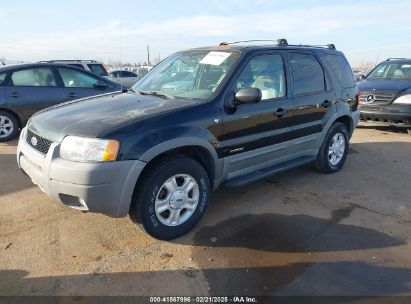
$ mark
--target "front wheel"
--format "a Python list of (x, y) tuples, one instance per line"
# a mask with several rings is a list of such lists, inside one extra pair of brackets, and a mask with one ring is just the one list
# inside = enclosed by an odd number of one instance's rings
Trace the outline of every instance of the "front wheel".
[(315, 166), (318, 171), (326, 173), (332, 173), (336, 172), (340, 170), (344, 164), (348, 153), (349, 146), (349, 142), (348, 131), (345, 125), (337, 122), (332, 125), (330, 129), (327, 133), (325, 137), (322, 145), (320, 149), (315, 162)]
[(141, 225), (149, 234), (156, 238), (166, 240), (175, 238), (183, 235), (192, 229), (202, 217), (205, 212), (207, 206), (210, 189), (210, 184), (208, 176), (202, 165), (190, 158), (182, 156), (163, 158), (153, 165), (149, 167), (139, 182), (135, 193), (130, 211), (130, 217), (137, 225)]

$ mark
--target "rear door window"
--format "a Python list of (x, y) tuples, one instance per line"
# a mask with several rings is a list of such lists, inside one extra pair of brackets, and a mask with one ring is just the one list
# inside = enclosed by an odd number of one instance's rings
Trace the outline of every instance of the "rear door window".
[(325, 57), (325, 60), (330, 68), (333, 74), (337, 79), (340, 84), (343, 88), (350, 88), (355, 86), (355, 82), (353, 74), (351, 69), (347, 61), (343, 56), (339, 55), (334, 55), (330, 54)]
[(322, 67), (314, 55), (310, 54), (300, 53), (289, 53), (289, 59), (292, 71), (293, 79), (293, 87), (294, 95), (308, 94), (311, 93), (322, 92), (326, 90), (325, 77), (324, 72)]
[(60, 74), (63, 81), (65, 87), (74, 88), (94, 88), (96, 85), (99, 79), (90, 75), (79, 70), (60, 67), (62, 68), (58, 68), (58, 70)]
[(50, 68), (46, 68), (40, 67), (42, 68), (32, 68), (28, 69), (20, 70), (13, 72), (11, 78), (12, 82), (15, 87), (23, 86), (40, 87), (56, 87), (56, 81), (53, 74), (52, 70)]
[(100, 64), (88, 64), (88, 68), (89, 67), (91, 72), (96, 75), (101, 76), (107, 76), (107, 73), (103, 66)]

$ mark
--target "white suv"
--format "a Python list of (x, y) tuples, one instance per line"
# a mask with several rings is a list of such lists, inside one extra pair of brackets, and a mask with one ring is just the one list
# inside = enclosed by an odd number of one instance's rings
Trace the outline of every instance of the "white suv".
[(109, 76), (107, 70), (103, 64), (97, 61), (93, 60), (51, 60), (49, 61), (41, 61), (41, 63), (53, 63), (64, 64), (74, 66), (93, 73), (94, 74), (101, 77), (105, 76)]

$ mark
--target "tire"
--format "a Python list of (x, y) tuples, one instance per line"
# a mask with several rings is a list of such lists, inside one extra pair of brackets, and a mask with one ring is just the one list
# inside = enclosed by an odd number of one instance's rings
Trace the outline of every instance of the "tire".
[(15, 115), (7, 111), (1, 110), (0, 111), (0, 142), (3, 142), (8, 141), (16, 137), (19, 130), (20, 126), (19, 120), (17, 119)]
[[(183, 235), (190, 231), (200, 220), (206, 211), (210, 190), (210, 182), (207, 173), (201, 164), (190, 158), (180, 155), (171, 157), (164, 157), (148, 168), (138, 183), (134, 194), (129, 214), (131, 219), (137, 226), (141, 226), (152, 236), (158, 239), (165, 240), (169, 240)], [(177, 219), (171, 215), (177, 213), (181, 216)], [(185, 184), (187, 186), (186, 190), (183, 190)], [(166, 210), (159, 212), (166, 207)], [(186, 209), (186, 205), (190, 207)]]
[[(348, 131), (345, 125), (341, 123), (335, 122), (331, 127), (327, 133), (325, 137), (322, 145), (317, 156), (315, 163), (315, 167), (319, 172), (328, 173), (333, 173), (337, 172), (341, 169), (345, 162), (348, 153), (349, 147), (349, 140)], [(344, 141), (339, 145), (335, 145), (340, 139)], [(330, 151), (332, 145), (334, 145), (334, 151), (337, 152)]]

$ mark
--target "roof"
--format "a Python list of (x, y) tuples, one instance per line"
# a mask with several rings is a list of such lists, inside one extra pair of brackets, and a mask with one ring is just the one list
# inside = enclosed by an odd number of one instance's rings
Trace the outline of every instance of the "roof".
[[(50, 66), (50, 67), (61, 66), (67, 67), (67, 65), (66, 64), (58, 63), (27, 63), (23, 64), (13, 64), (2, 66), (0, 66), (0, 71), (7, 71), (19, 68), (19, 69), (22, 68), (41, 67)], [(74, 66), (69, 66), (72, 68), (77, 68)]]
[(388, 62), (404, 63), (409, 63), (411, 62), (411, 58), (389, 58), (385, 61)]
[(273, 49), (290, 50), (314, 50), (319, 51), (340, 52), (336, 50), (336, 49), (334, 44), (322, 45), (292, 45), (288, 44), (287, 40), (283, 39), (276, 40), (254, 40), (231, 42), (223, 42), (218, 45), (188, 49), (191, 50), (200, 50), (223, 51), (236, 51), (243, 52), (252, 51)]

